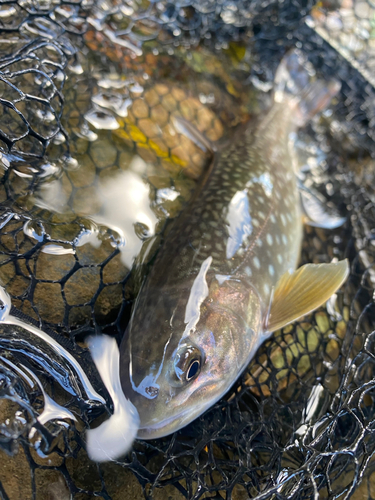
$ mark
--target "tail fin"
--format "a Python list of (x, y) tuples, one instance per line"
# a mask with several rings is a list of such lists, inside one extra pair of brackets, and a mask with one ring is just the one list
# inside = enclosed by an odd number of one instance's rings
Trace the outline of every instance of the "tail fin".
[(312, 117), (327, 106), (335, 95), (339, 92), (341, 85), (337, 80), (331, 79), (327, 81), (314, 79), (315, 75), (315, 71), (312, 66), (298, 49), (293, 49), (286, 54), (282, 60), (276, 72), (274, 86), (274, 100), (277, 102), (282, 102), (288, 99), (296, 106), (296, 122), (298, 126), (302, 126), (308, 122)]

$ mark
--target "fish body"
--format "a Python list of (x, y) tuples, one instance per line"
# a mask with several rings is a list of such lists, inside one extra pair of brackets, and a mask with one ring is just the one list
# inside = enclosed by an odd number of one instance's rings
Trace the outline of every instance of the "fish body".
[[(311, 269), (298, 274), (297, 284), (292, 279), (299, 258), (302, 234), (302, 222), (294, 159), (289, 136), (337, 92), (334, 83), (308, 87), (306, 72), (301, 65), (299, 53), (292, 52), (282, 62), (276, 76), (275, 98), (269, 111), (238, 134), (227, 149), (216, 155), (211, 166), (190, 203), (174, 223), (137, 298), (131, 319), (120, 348), (120, 377), (124, 394), (136, 407), (140, 417), (139, 438), (148, 439), (166, 435), (186, 425), (214, 403), (226, 392), (246, 367), (259, 346), (276, 327), (291, 321), (317, 306), (310, 298), (298, 307), (298, 299), (285, 319), (274, 301), (275, 293), (284, 298), (307, 278)], [(342, 283), (345, 271), (343, 266), (335, 273), (340, 275), (329, 295)], [(301, 289), (301, 297), (309, 287), (305, 282)], [(277, 293), (280, 282), (283, 293)]]

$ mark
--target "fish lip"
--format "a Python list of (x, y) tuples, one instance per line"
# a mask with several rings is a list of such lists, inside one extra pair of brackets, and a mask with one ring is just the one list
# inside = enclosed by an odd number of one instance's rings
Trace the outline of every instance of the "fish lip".
[(177, 414), (164, 419), (153, 424), (141, 426), (138, 428), (137, 438), (144, 440), (148, 440), (160, 438), (167, 436), (185, 427), (207, 411), (227, 393), (244, 371), (261, 343), (269, 336), (266, 336), (260, 343), (256, 343), (249, 351), (248, 355), (239, 370), (236, 378), (232, 380), (227, 380), (225, 384), (221, 386), (221, 390), (213, 396), (208, 398), (204, 403), (198, 404), (194, 407), (188, 407)]
[[(164, 419), (153, 424), (141, 426), (138, 428), (137, 438), (144, 440), (148, 440), (155, 439), (167, 436), (185, 427), (207, 411), (225, 395), (235, 382), (235, 380), (228, 380), (221, 388), (219, 392), (210, 397), (205, 401), (192, 407), (189, 406), (177, 414)], [(247, 365), (246, 364), (241, 368), (241, 374)]]
[(144, 440), (150, 440), (167, 436), (185, 427), (203, 414), (224, 396), (235, 381), (227, 382), (217, 394), (217, 392), (209, 397), (204, 401), (200, 401), (200, 403), (193, 406), (188, 406), (177, 413), (157, 422), (144, 425), (141, 424), (138, 430), (137, 438)]
[(222, 395), (209, 401), (205, 405), (199, 406), (193, 413), (190, 408), (185, 409), (177, 415), (167, 418), (152, 425), (138, 428), (137, 438), (144, 440), (148, 440), (155, 439), (167, 436), (185, 427), (197, 418), (220, 399)]

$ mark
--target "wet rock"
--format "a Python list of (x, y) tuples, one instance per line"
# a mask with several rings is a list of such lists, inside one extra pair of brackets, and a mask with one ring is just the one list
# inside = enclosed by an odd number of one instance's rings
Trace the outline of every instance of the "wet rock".
[(57, 283), (43, 283), (41, 282), (36, 284), (33, 296), (33, 305), (36, 307), (41, 318), (48, 322), (58, 324), (62, 323), (63, 321), (65, 310), (65, 303), (61, 291), (61, 285)]
[(71, 254), (67, 255), (53, 255), (41, 252), (36, 261), (36, 267), (35, 278), (42, 280), (58, 281), (64, 278), (68, 273), (73, 268), (76, 263), (75, 257)]
[(4, 487), (7, 497), (11, 500), (27, 499), (32, 497), (32, 484), (29, 463), (23, 450), (20, 450), (14, 457), (7, 456), (4, 451), (0, 451), (0, 458), (2, 465), (0, 472), (0, 478), (1, 482)]
[(37, 486), (36, 500), (70, 500), (71, 496), (66, 482), (61, 472), (54, 470), (37, 469), (35, 472), (36, 488)]
[(98, 140), (91, 144), (89, 152), (91, 158), (93, 162), (97, 168), (102, 169), (111, 166), (115, 163), (118, 152), (116, 148), (107, 141)]
[(111, 313), (117, 312), (121, 305), (123, 300), (123, 284), (116, 284), (107, 286), (101, 291), (95, 303), (94, 311), (97, 322), (104, 324), (108, 322), (108, 318)]
[(100, 285), (100, 268), (96, 267), (84, 267), (77, 270), (68, 280), (64, 286), (64, 291), (65, 297), (69, 305), (73, 305), (84, 304), (91, 301), (95, 295)]

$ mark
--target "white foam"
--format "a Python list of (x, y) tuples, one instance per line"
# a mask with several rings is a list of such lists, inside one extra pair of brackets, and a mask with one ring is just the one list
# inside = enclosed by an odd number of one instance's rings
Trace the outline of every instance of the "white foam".
[(118, 459), (130, 450), (139, 428), (140, 419), (137, 411), (133, 404), (126, 398), (122, 390), (119, 374), (120, 353), (115, 339), (105, 335), (99, 335), (101, 336), (89, 337), (88, 342), (89, 347), (92, 357), (104, 384), (108, 391), (112, 399), (114, 407), (114, 412), (111, 417), (96, 428), (88, 430), (86, 435), (87, 439), (86, 448), (90, 459), (97, 462), (103, 462)]

